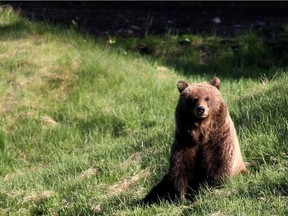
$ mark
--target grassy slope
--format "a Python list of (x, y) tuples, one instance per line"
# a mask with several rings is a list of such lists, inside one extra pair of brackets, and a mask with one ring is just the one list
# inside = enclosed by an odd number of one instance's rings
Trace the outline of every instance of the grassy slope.
[[(217, 51), (224, 54), (216, 60), (223, 65), (224, 73), (211, 72), (201, 64), (192, 68), (206, 73), (193, 74), (185, 73), (189, 67), (188, 60), (197, 54), (197, 49), (169, 59), (166, 63), (176, 70), (169, 69), (161, 64), (138, 55), (133, 55), (119, 48), (115, 49), (87, 36), (81, 36), (73, 31), (27, 21), (17, 16), (9, 9), (0, 8), (0, 110), (1, 114), (0, 135), (0, 214), (25, 215), (81, 215), (101, 214), (134, 215), (168, 214), (179, 215), (183, 214), (198, 215), (284, 215), (288, 213), (286, 208), (288, 203), (287, 150), (286, 136), (288, 128), (287, 112), (288, 100), (286, 96), (288, 79), (287, 73), (275, 67), (269, 68), (269, 76), (265, 79), (257, 73), (247, 77), (247, 66), (238, 67), (235, 77), (225, 75), (232, 65), (224, 59), (232, 53)], [(238, 176), (220, 189), (203, 188), (195, 203), (165, 204), (144, 209), (136, 204), (162, 176), (166, 169), (169, 149), (173, 136), (174, 119), (173, 114), (178, 95), (175, 84), (178, 79), (186, 79), (192, 81), (203, 81), (215, 74), (221, 77), (223, 85), (222, 92), (230, 107), (231, 114), (236, 124), (243, 152), (246, 158), (251, 164), (249, 176)], [(209, 39), (198, 38), (199, 42), (209, 47)], [(169, 55), (178, 52), (166, 50)]]

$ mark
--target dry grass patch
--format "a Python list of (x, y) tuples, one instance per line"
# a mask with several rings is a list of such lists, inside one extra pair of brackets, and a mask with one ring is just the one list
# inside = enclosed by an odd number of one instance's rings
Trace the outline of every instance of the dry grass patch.
[(97, 173), (98, 170), (94, 168), (89, 168), (89, 169), (82, 172), (79, 177), (81, 179), (88, 179), (98, 174)]
[(150, 174), (150, 172), (146, 169), (147, 170), (143, 170), (134, 175), (123, 180), (115, 184), (108, 187), (108, 190), (109, 196), (114, 196), (119, 194), (122, 193), (126, 192), (131, 189), (132, 186), (141, 179), (149, 176)]
[(27, 195), (23, 198), (22, 203), (23, 204), (30, 202), (33, 202), (38, 203), (51, 197), (55, 195), (55, 192), (54, 191), (46, 190), (48, 191), (38, 192), (32, 192), (32, 193)]
[(58, 122), (57, 122), (53, 119), (50, 117), (46, 115), (44, 116), (43, 116), (40, 118), (41, 122), (43, 125), (48, 127), (53, 128), (57, 126), (58, 126)]
[(143, 157), (143, 153), (139, 152), (134, 152), (136, 153), (132, 153), (130, 157), (121, 163), (122, 164), (117, 165), (117, 169), (121, 169), (122, 168), (123, 170), (123, 167), (129, 167), (133, 165), (136, 165), (140, 163)]

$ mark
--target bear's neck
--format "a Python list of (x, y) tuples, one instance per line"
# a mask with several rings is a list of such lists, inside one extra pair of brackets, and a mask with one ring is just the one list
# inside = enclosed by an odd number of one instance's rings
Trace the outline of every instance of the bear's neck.
[(197, 119), (192, 117), (192, 119), (190, 116), (190, 122), (188, 116), (182, 118), (178, 118), (176, 122), (176, 132), (175, 130), (176, 136), (181, 140), (179, 140), (183, 145), (184, 146), (205, 145), (206, 143), (210, 142), (210, 137), (216, 137), (212, 134), (217, 134), (221, 129), (225, 123), (226, 114), (225, 116), (221, 116), (218, 120), (214, 119), (212, 122), (208, 117), (204, 119)]

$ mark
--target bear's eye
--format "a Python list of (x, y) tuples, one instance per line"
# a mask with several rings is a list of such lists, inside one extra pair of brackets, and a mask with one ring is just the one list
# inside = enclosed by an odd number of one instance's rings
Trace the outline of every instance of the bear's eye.
[(207, 102), (210, 100), (209, 97), (206, 97), (205, 100)]
[(194, 99), (193, 97), (191, 101), (194, 105), (198, 100), (198, 97), (194, 97)]

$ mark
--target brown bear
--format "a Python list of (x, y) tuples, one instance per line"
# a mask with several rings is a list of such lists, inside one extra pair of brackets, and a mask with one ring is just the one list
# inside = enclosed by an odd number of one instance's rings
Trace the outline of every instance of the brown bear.
[(174, 142), (171, 149), (170, 158), (170, 163), (168, 172), (164, 177), (161, 182), (156, 185), (144, 199), (142, 203), (149, 204), (159, 202), (161, 199), (173, 201), (176, 197), (182, 200), (190, 196), (194, 196), (201, 183), (207, 182), (209, 186), (221, 183), (221, 181), (233, 176), (238, 173), (246, 173), (246, 167), (241, 155), (240, 148), (234, 125), (230, 117), (227, 106), (222, 97), (219, 91), (220, 85), (220, 79), (216, 77), (209, 83), (195, 83), (189, 84), (184, 81), (179, 81), (177, 85), (180, 95), (177, 107), (175, 112), (176, 130), (175, 128)]

